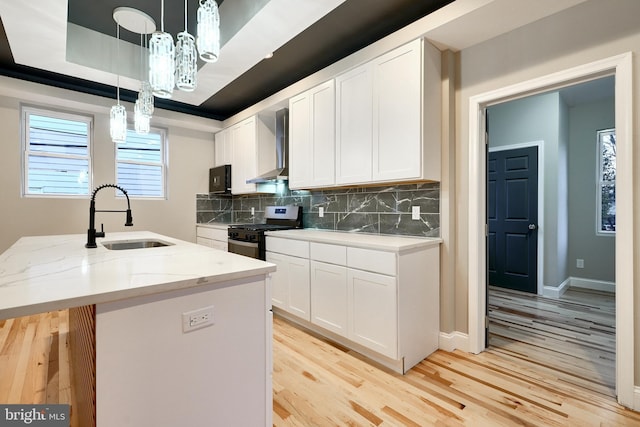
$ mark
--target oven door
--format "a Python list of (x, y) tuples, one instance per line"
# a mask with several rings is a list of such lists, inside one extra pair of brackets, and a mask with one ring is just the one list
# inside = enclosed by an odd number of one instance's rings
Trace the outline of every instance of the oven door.
[(253, 258), (260, 259), (260, 253), (259, 244), (256, 242), (248, 242), (237, 240), (232, 239), (228, 239), (228, 252), (230, 252), (242, 255)]

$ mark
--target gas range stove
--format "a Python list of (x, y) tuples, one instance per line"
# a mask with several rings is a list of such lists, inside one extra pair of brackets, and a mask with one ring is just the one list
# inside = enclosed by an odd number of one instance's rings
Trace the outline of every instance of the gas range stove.
[(302, 207), (294, 205), (287, 205), (285, 206), (270, 206), (265, 209), (265, 223), (261, 224), (238, 224), (230, 225), (228, 229), (228, 251), (263, 260), (265, 259), (265, 231), (272, 231), (296, 228), (302, 228)]

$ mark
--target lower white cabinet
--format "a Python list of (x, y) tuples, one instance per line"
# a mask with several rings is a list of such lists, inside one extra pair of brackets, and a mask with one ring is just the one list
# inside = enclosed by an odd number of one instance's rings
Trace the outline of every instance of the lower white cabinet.
[(346, 337), (348, 336), (347, 277), (347, 267), (311, 260), (311, 322), (335, 333)]
[(393, 359), (397, 359), (398, 353), (397, 290), (395, 277), (389, 276), (353, 269), (348, 269), (347, 274), (349, 311), (350, 315), (350, 339), (364, 346)]
[(271, 282), (272, 288), (272, 302), (273, 306), (277, 307), (305, 320), (310, 321), (310, 291), (309, 260), (307, 259), (278, 253), (266, 252), (266, 261), (277, 265), (277, 271), (272, 274)]
[(221, 226), (221, 228), (215, 228), (200, 226), (196, 226), (196, 243), (199, 244), (221, 250), (226, 251), (228, 250), (228, 246), (227, 239), (228, 239), (227, 226)]
[[(272, 275), (272, 301), (279, 313), (309, 328), (361, 353), (398, 372), (404, 373), (438, 348), (439, 330), (439, 244), (428, 243), (416, 247), (416, 239), (380, 236), (359, 236), (349, 233), (296, 232), (292, 231), (273, 234), (302, 236), (298, 238), (266, 236), (267, 260), (277, 265), (278, 271)], [(367, 249), (368, 243), (375, 242), (388, 242), (387, 249)], [(305, 235), (337, 243), (301, 240)]]

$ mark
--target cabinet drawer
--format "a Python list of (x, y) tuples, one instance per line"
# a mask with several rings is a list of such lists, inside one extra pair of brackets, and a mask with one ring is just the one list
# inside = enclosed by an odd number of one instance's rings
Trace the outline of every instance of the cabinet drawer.
[(311, 259), (328, 263), (345, 266), (347, 261), (346, 252), (346, 247), (344, 246), (320, 243), (311, 242), (310, 247)]
[(347, 250), (347, 266), (353, 268), (392, 276), (396, 276), (396, 254), (392, 252), (385, 252), (381, 251), (349, 247)]
[(298, 257), (307, 258), (309, 257), (309, 242), (305, 241), (296, 240), (267, 236), (265, 246), (266, 251), (284, 254)]
[(226, 241), (227, 239), (227, 229), (220, 229), (205, 227), (197, 227), (196, 233), (197, 237), (201, 237), (215, 240)]

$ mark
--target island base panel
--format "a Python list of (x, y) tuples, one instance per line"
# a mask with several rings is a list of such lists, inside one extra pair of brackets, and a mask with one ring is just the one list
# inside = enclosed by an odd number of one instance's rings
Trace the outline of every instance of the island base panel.
[(73, 426), (96, 427), (96, 376), (95, 363), (96, 359), (95, 346), (95, 305), (87, 305), (69, 309), (70, 357), (72, 365), (72, 394), (71, 417)]

